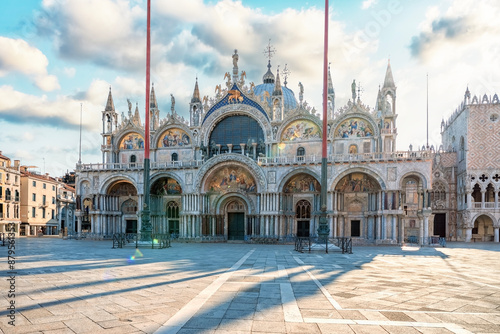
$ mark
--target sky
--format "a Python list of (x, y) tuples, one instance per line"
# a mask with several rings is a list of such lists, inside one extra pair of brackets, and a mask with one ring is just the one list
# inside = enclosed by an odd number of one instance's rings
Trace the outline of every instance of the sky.
[[(102, 115), (110, 86), (118, 114), (127, 113), (127, 99), (138, 105), (143, 119), (145, 100), (146, 0), (1, 0), (0, 5), (0, 96), (0, 151), (13, 160), (18, 158), (23, 165), (37, 166), (36, 171), (58, 176), (74, 169), (79, 158), (80, 114), (82, 118), (81, 159), (83, 163), (102, 163), (101, 144)], [(427, 86), (429, 118), (429, 144), (437, 147), (441, 144), (440, 126), (462, 102), (467, 86), (473, 96), (500, 94), (500, 2), (496, 0), (360, 0), (344, 1), (336, 0), (329, 3), (329, 59), (336, 96), (336, 108), (342, 107), (350, 98), (352, 80), (360, 84), (362, 103), (373, 107), (389, 61), (397, 88), (397, 150), (408, 150), (409, 144), (419, 148), (426, 143)], [(177, 113), (188, 119), (189, 104), (197, 77), (202, 96), (214, 96), (214, 86), (224, 82), (224, 73), (232, 70), (232, 54), (237, 48), (239, 56), (239, 68), (247, 72), (247, 82), (262, 83), (262, 76), (267, 70), (266, 46), (270, 43), (276, 51), (271, 60), (273, 72), (286, 66), (290, 72), (287, 87), (298, 93), (299, 81), (304, 85), (304, 99), (318, 110), (322, 110), (322, 89), (324, 1), (214, 0), (152, 0), (151, 26), (152, 34), (151, 78), (157, 95), (161, 119), (170, 111), (170, 93), (175, 96)]]

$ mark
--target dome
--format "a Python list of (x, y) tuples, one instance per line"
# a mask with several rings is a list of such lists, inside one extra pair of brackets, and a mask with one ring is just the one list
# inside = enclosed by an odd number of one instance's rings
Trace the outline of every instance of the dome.
[[(285, 110), (291, 110), (297, 108), (297, 102), (295, 97), (293, 91), (288, 88), (284, 86), (281, 86), (283, 94), (283, 99)], [(269, 96), (273, 96), (274, 87), (274, 83), (262, 83), (264, 84), (257, 85), (254, 90), (255, 95), (260, 97), (265, 93), (263, 92), (268, 92)], [(269, 97), (268, 102), (269, 107), (272, 107), (271, 99)]]

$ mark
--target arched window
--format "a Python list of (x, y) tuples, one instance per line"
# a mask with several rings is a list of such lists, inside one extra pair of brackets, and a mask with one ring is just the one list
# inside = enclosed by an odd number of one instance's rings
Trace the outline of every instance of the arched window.
[(433, 187), (431, 195), (431, 200), (434, 201), (445, 201), (446, 199), (446, 189), (444, 184), (440, 182), (436, 182), (433, 186)]
[(296, 156), (297, 154), (297, 159), (300, 161), (304, 161), (305, 157), (305, 148), (303, 147), (299, 147), (297, 150)]
[(495, 194), (494, 187), (492, 183), (489, 183), (486, 189), (485, 196), (485, 202), (494, 202), (495, 200)]
[(135, 167), (136, 157), (136, 155), (131, 155), (130, 157), (130, 161), (131, 167)]
[(480, 202), (482, 201), (481, 188), (479, 184), (477, 182), (472, 189), (473, 191), (471, 195), (473, 201), (476, 202)]
[[(265, 139), (263, 131), (258, 122), (249, 116), (241, 115), (231, 116), (223, 119), (215, 126), (210, 136), (209, 143), (209, 157), (222, 153), (229, 152), (228, 144), (232, 144), (232, 153), (251, 153), (253, 149), (252, 143), (257, 143), (256, 150), (256, 157), (260, 154), (265, 154)], [(246, 152), (243, 152), (243, 148), (241, 144), (245, 144), (244, 148)]]
[(296, 218), (299, 219), (310, 219), (311, 217), (311, 205), (309, 201), (305, 200), (302, 200), (298, 202), (296, 206)]
[(123, 214), (134, 214), (137, 212), (138, 206), (137, 208), (137, 203), (136, 201), (132, 199), (127, 199), (122, 205), (122, 210), (121, 210)]
[(178, 154), (176, 153), (172, 153), (171, 157), (171, 161), (178, 161)]

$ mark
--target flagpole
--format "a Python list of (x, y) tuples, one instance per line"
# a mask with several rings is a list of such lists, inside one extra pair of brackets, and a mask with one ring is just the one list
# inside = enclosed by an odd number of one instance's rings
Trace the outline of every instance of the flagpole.
[(323, 110), (322, 151), (321, 174), (320, 212), (318, 232), (319, 239), (325, 242), (326, 251), (328, 254), (328, 238), (330, 230), (328, 225), (327, 216), (327, 203), (326, 199), (327, 195), (327, 121), (327, 87), (328, 55), (328, 0), (325, 0), (325, 12), (324, 35), (324, 53), (323, 76)]
[(145, 127), (144, 150), (144, 189), (143, 196), (144, 200), (141, 218), (141, 241), (149, 241), (151, 238), (151, 234), (152, 230), (150, 222), (150, 128), (150, 83), (150, 50), (151, 46), (150, 37), (150, 14), (151, 0), (147, 0), (147, 36), (146, 59), (146, 94), (145, 117)]
[(429, 98), (428, 79), (428, 74), (427, 72), (426, 79), (426, 96), (427, 94), (426, 101), (426, 127), (427, 131), (426, 136), (426, 149), (429, 149)]
[(81, 108), (80, 109), (80, 129), (79, 138), (79, 156), (78, 165), (81, 165), (81, 151), (82, 133), (82, 115), (83, 103), (80, 103)]

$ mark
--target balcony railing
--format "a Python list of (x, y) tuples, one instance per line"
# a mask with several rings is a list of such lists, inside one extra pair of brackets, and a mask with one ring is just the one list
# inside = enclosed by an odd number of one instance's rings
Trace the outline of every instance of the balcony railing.
[[(104, 163), (86, 164), (82, 164), (76, 167), (81, 171), (85, 171), (88, 170), (92, 171), (97, 170), (139, 170), (144, 168), (144, 164), (141, 162), (134, 163)], [(201, 166), (204, 162), (200, 160), (195, 160), (193, 161), (181, 161), (159, 162), (151, 162), (150, 168), (153, 170), (157, 169), (176, 168), (189, 168)]]
[[(343, 163), (384, 162), (422, 160), (426, 160), (431, 158), (431, 151), (403, 151), (384, 153), (370, 153), (348, 154), (334, 154), (327, 157), (328, 162), (333, 163)], [(321, 163), (321, 155), (307, 155), (303, 156), (286, 156), (264, 157), (258, 157), (258, 165), (289, 164), (317, 164)], [(144, 164), (140, 161), (135, 163), (105, 163), (85, 164), (77, 165), (77, 170), (82, 171), (95, 171), (118, 170), (140, 170), (144, 168)], [(150, 166), (151, 170), (179, 168), (194, 168), (202, 166), (207, 161), (199, 160), (193, 160), (190, 161), (151, 162)]]
[[(373, 162), (388, 161), (386, 162), (394, 161), (417, 160), (422, 160), (429, 159), (431, 155), (430, 151), (399, 151), (401, 152), (381, 153), (371, 153), (349, 154), (334, 154), (328, 156), (328, 162), (338, 163), (351, 162)], [(320, 163), (321, 161), (321, 156), (315, 155), (308, 155), (310, 156), (276, 157), (259, 157), (259, 164), (265, 165), (270, 164), (275, 164)]]
[(472, 208), (479, 209), (483, 208), (486, 209), (492, 209), (496, 208), (495, 202), (473, 202), (472, 204)]
[(397, 128), (392, 128), (394, 129), (383, 129), (381, 130), (381, 134), (397, 134)]

